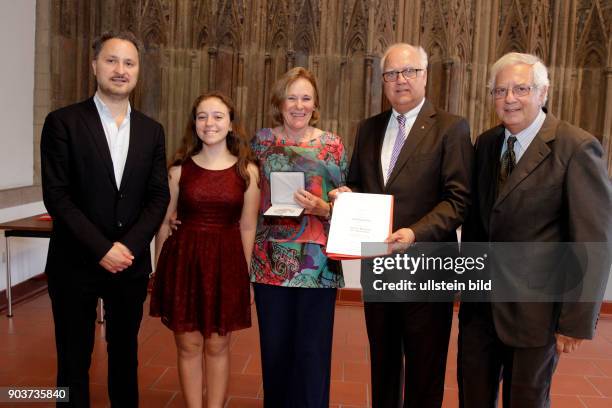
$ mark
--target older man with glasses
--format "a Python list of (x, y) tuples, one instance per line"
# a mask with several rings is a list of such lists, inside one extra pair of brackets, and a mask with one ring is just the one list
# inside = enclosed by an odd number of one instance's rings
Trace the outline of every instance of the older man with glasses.
[[(591, 242), (612, 243), (612, 199), (611, 186), (604, 164), (602, 147), (597, 139), (585, 131), (556, 118), (542, 109), (546, 101), (549, 85), (547, 69), (539, 58), (530, 54), (510, 53), (500, 58), (491, 68), (490, 81), (492, 100), (501, 124), (481, 134), (476, 143), (475, 178), (472, 184), (473, 203), (463, 234), (463, 241), (526, 243), (533, 247), (539, 242)], [(601, 300), (594, 297), (588, 302), (549, 301), (527, 302), (518, 297), (516, 302), (462, 303), (460, 313), (458, 372), (460, 406), (466, 408), (497, 408), (499, 384), (503, 379), (503, 407), (538, 408), (549, 407), (551, 379), (561, 354), (573, 352), (582, 341), (593, 337)], [(540, 268), (542, 259), (527, 256), (510, 271), (516, 279), (528, 279), (530, 289), (539, 281), (550, 291), (553, 286), (552, 277), (562, 272), (554, 268), (552, 276)], [(605, 266), (601, 271), (590, 269), (595, 276), (584, 276), (585, 279), (606, 282)]]
[[(427, 80), (427, 55), (421, 47), (400, 43), (388, 47), (381, 60), (381, 67), (384, 92), (393, 108), (361, 122), (358, 128), (347, 180), (349, 189), (365, 193), (390, 194), (394, 196), (393, 232), (387, 241), (411, 244), (415, 242), (457, 242), (456, 231), (463, 221), (469, 199), (473, 149), (470, 139), (469, 125), (465, 119), (440, 110), (424, 97)], [(424, 408), (441, 406), (443, 397), (446, 360), (452, 317), (452, 302), (407, 302), (403, 303), (365, 302), (365, 316), (370, 347), (373, 408), (395, 408), (399, 406)], [(348, 191), (345, 186), (336, 191)]]

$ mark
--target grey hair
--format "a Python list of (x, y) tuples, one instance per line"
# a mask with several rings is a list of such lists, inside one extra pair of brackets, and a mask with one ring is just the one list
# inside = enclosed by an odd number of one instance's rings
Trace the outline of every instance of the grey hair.
[(389, 54), (393, 51), (397, 49), (408, 50), (416, 52), (419, 57), (421, 65), (423, 69), (427, 69), (428, 63), (428, 57), (426, 51), (420, 46), (416, 46), (406, 43), (396, 43), (389, 46), (385, 51), (380, 61), (380, 67), (381, 71), (384, 71), (385, 62)]
[(500, 58), (491, 66), (488, 87), (492, 90), (495, 86), (496, 77), (499, 72), (508, 66), (524, 64), (532, 66), (534, 82), (534, 85), (539, 88), (545, 88), (546, 92), (544, 98), (544, 103), (546, 103), (550, 82), (548, 76), (548, 71), (542, 60), (535, 55), (524, 53), (511, 52), (504, 55)]

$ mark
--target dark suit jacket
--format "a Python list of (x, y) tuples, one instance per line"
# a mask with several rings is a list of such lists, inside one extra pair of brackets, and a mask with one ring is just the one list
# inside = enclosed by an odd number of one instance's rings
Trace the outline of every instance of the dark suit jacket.
[(136, 110), (131, 111), (129, 149), (120, 188), (116, 186), (110, 152), (103, 128), (94, 101), (90, 99), (52, 112), (46, 118), (41, 137), (41, 161), (43, 196), (45, 206), (54, 220), (45, 273), (68, 278), (85, 278), (105, 272), (98, 264), (116, 240), (121, 242), (131, 250), (135, 258), (132, 266), (119, 273), (129, 276), (141, 276), (150, 273), (151, 265), (149, 245), (163, 218), (169, 201), (169, 192), (167, 180), (164, 131), (161, 125)]
[(390, 194), (394, 196), (394, 208), (393, 231), (409, 226), (414, 232), (418, 242), (456, 241), (456, 229), (462, 224), (470, 196), (470, 188), (473, 152), (467, 120), (438, 109), (426, 100), (412, 127), (387, 184), (384, 185), (381, 164), (381, 149), (386, 130), (392, 111), (388, 110), (361, 122), (358, 128), (347, 180), (347, 185), (354, 190), (367, 193)]
[[(497, 196), (497, 180), (500, 169), (500, 157), (504, 136), (504, 127), (498, 126), (480, 135), (476, 143), (476, 155), (473, 188), (473, 205), (463, 232), (463, 241), (487, 242), (612, 242), (612, 199), (611, 186), (602, 160), (603, 152), (600, 143), (590, 134), (548, 114), (541, 129), (531, 143)], [(600, 304), (592, 303), (543, 303), (492, 303), (493, 319), (498, 336), (505, 344), (516, 347), (540, 347), (552, 341), (555, 332), (578, 338), (592, 338)], [(529, 281), (546, 280), (546, 276), (528, 276)], [(466, 304), (466, 310), (461, 313), (461, 318), (469, 318), (470, 306)], [(517, 273), (530, 265), (517, 266)], [(537, 262), (537, 259), (525, 259), (525, 262)], [(531, 268), (530, 273), (538, 273), (537, 268)]]

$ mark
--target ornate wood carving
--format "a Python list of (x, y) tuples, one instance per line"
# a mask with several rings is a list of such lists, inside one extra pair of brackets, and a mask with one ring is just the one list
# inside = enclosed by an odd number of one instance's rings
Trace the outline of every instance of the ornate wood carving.
[(170, 155), (181, 137), (188, 111), (195, 96), (209, 89), (220, 89), (233, 96), (249, 133), (268, 123), (269, 93), (272, 83), (291, 66), (303, 65), (317, 73), (321, 95), (322, 126), (339, 133), (350, 148), (357, 123), (368, 115), (377, 113), (384, 107), (379, 62), (385, 47), (407, 36), (423, 45), (429, 54), (428, 98), (441, 107), (470, 118), (474, 135), (497, 121), (484, 91), (488, 65), (508, 50), (538, 54), (551, 69), (551, 88), (549, 106), (554, 114), (583, 127), (598, 136), (609, 151), (612, 128), (612, 3), (608, 0), (399, 0), (168, 0), (53, 0), (50, 9), (52, 58), (50, 63), (52, 107), (58, 107), (91, 95), (95, 82), (90, 72), (91, 40), (102, 31), (108, 29), (128, 29), (139, 35), (144, 44), (141, 77), (133, 102), (136, 107), (159, 119), (166, 128)]

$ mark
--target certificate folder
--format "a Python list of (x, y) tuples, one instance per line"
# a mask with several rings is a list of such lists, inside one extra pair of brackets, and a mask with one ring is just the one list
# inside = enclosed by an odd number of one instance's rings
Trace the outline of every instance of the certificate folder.
[(304, 208), (297, 204), (294, 199), (294, 193), (300, 189), (305, 189), (305, 178), (303, 172), (270, 172), (270, 178), (271, 200), (271, 207), (264, 212), (264, 216), (271, 217), (298, 217), (302, 215)]
[[(326, 250), (328, 257), (335, 259), (355, 259), (365, 257), (386, 255), (391, 252), (390, 245), (382, 244), (392, 232), (393, 206), (393, 196), (391, 195), (344, 192), (339, 194), (334, 204), (334, 210), (332, 216), (329, 235)], [(362, 247), (363, 243), (378, 243), (372, 246), (368, 253), (362, 253)]]

